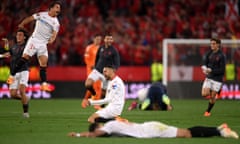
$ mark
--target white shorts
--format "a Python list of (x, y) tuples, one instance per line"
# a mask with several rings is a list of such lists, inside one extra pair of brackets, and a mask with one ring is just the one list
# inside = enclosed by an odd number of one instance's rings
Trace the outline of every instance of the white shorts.
[(34, 38), (31, 36), (28, 40), (23, 53), (28, 55), (32, 57), (33, 55), (37, 54), (37, 56), (41, 56), (44, 55), (48, 57), (47, 44), (42, 42), (42, 41), (37, 40), (39, 39)]
[(107, 119), (116, 117), (117, 116), (121, 115), (122, 110), (115, 107), (111, 107), (107, 106), (105, 108), (101, 109), (96, 112), (99, 116)]
[(27, 87), (28, 86), (29, 72), (30, 71), (24, 71), (16, 73), (15, 77), (14, 75), (14, 80), (12, 84), (10, 84), (9, 89), (18, 89), (20, 84), (22, 84), (26, 86)]
[(208, 88), (214, 91), (219, 92), (222, 86), (222, 83), (217, 81), (215, 81), (211, 79), (206, 78), (204, 81), (203, 86), (203, 88)]
[(95, 81), (100, 80), (102, 81), (102, 89), (106, 90), (107, 88), (108, 82), (102, 73), (99, 72), (95, 69), (94, 68), (88, 76), (88, 78), (89, 78)]

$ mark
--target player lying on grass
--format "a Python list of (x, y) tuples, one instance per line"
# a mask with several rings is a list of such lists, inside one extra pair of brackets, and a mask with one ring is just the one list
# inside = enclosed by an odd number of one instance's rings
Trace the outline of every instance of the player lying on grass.
[(99, 123), (94, 123), (89, 126), (89, 131), (87, 132), (79, 132), (81, 133), (74, 132), (70, 132), (67, 136), (74, 137), (92, 137), (113, 136), (122, 136), (140, 138), (181, 138), (202, 137), (211, 137), (216, 136), (228, 138), (233, 138), (238, 139), (239, 137), (237, 133), (229, 128), (227, 124), (223, 124), (217, 127), (215, 127), (197, 126), (185, 129), (167, 125), (160, 122), (152, 121), (150, 121), (142, 123), (138, 123), (128, 122), (127, 120), (123, 121), (117, 120), (113, 120), (105, 123), (104, 125)]

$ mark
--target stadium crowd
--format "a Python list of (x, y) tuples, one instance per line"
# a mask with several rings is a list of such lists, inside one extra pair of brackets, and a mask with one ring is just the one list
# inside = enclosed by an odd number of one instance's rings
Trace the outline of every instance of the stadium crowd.
[[(201, 39), (213, 37), (217, 37), (223, 39), (240, 39), (240, 19), (239, 15), (240, 5), (240, 1), (236, 0), (203, 0), (199, 1), (195, 0), (62, 0), (64, 6), (59, 19), (61, 25), (59, 35), (54, 44), (48, 46), (49, 52), (49, 66), (60, 65), (84, 65), (83, 57), (85, 48), (95, 34), (100, 33), (104, 34), (106, 31), (111, 32), (115, 40), (114, 46), (118, 49), (121, 56), (121, 65), (149, 65), (153, 60), (162, 62), (162, 40), (165, 38), (194, 38)], [(44, 10), (48, 9), (49, 0), (43, 0), (39, 1), (31, 0), (2, 0), (0, 4), (0, 38), (6, 37), (10, 39), (12, 38), (17, 29), (17, 26), (23, 18), (38, 11)], [(186, 52), (179, 52), (179, 59), (185, 57), (194, 58), (199, 57), (199, 59), (195, 60), (196, 64), (201, 64), (197, 60), (201, 61), (201, 53), (197, 50)], [(240, 51), (237, 50), (235, 59), (240, 59)], [(33, 30), (33, 23), (27, 27), (30, 32)]]

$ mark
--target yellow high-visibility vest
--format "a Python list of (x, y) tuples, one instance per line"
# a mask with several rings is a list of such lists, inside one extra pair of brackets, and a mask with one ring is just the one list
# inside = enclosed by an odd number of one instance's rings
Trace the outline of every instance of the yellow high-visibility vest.
[(235, 80), (236, 73), (235, 72), (235, 65), (233, 64), (226, 64), (226, 80)]
[(157, 62), (153, 62), (151, 65), (151, 78), (152, 82), (161, 81), (162, 80), (163, 66), (162, 64)]
[(4, 66), (0, 67), (0, 81), (6, 81), (8, 79), (10, 71), (10, 68), (7, 66)]

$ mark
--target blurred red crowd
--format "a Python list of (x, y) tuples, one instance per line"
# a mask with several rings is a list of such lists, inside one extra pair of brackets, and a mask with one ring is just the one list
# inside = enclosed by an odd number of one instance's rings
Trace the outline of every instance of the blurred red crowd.
[[(107, 32), (111, 32), (115, 40), (114, 45), (119, 51), (121, 58), (121, 65), (149, 65), (153, 61), (162, 61), (162, 40), (165, 38), (194, 38), (201, 39), (214, 37), (218, 37), (222, 39), (240, 39), (239, 1), (237, 0), (174, 0), (63, 0), (63, 5), (61, 14), (59, 20), (61, 25), (58, 37), (55, 43), (48, 46), (49, 52), (49, 66), (60, 65), (84, 65), (83, 57), (85, 48), (91, 40), (93, 35), (97, 33), (103, 34)], [(47, 10), (51, 1), (45, 0), (38, 1), (32, 0), (2, 0), (0, 10), (0, 38), (6, 37), (11, 38), (17, 30), (17, 26), (23, 18), (31, 15), (36, 12)], [(30, 32), (33, 30), (34, 23), (27, 26), (27, 28)]]

